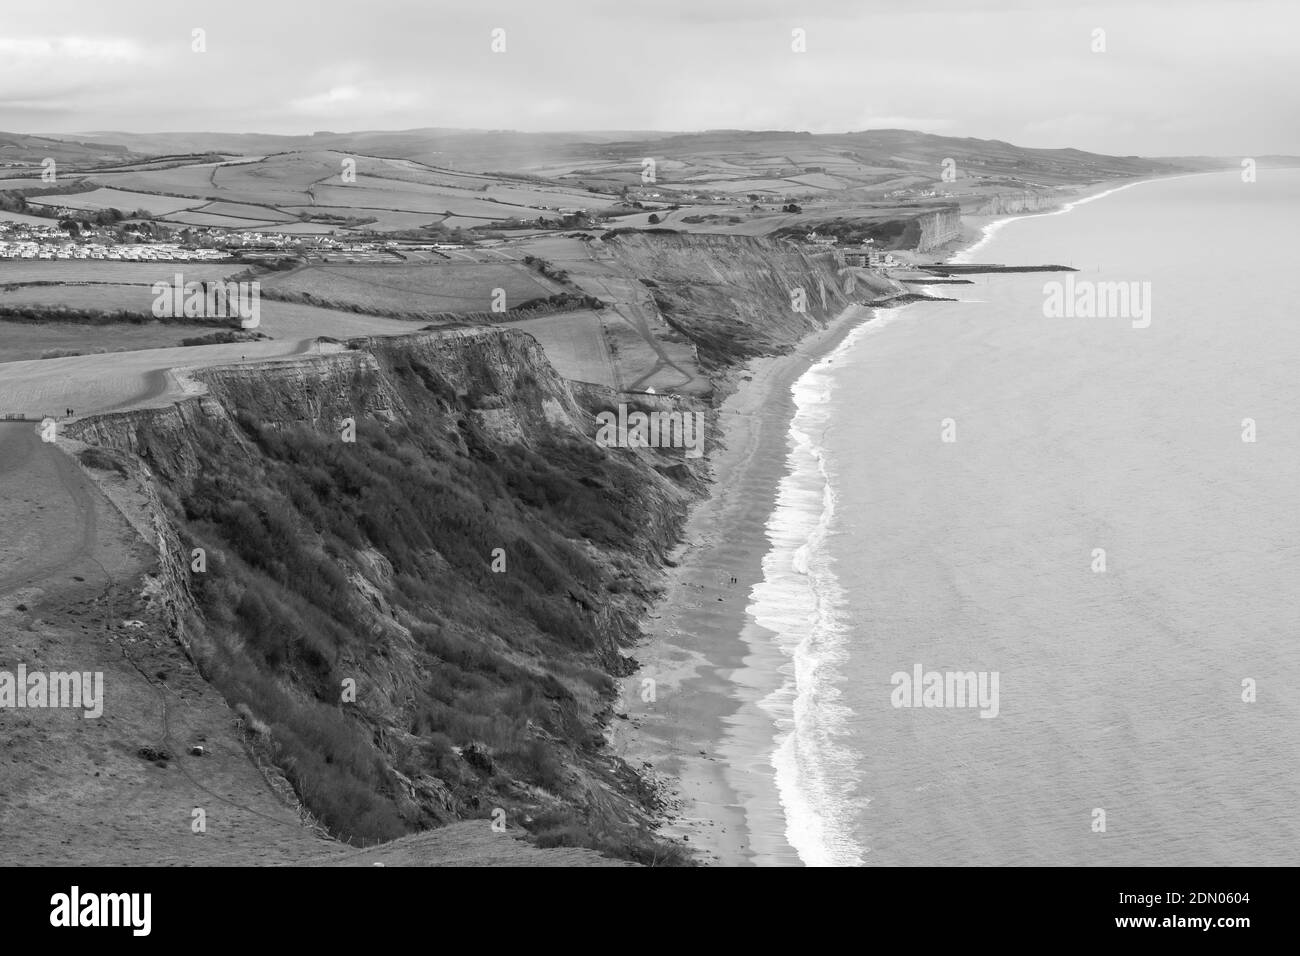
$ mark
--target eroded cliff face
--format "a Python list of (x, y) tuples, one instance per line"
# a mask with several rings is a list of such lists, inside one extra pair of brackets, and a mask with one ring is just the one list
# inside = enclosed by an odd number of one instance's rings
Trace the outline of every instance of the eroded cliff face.
[(959, 239), (962, 234), (962, 216), (998, 216), (1037, 212), (1056, 208), (1070, 197), (1068, 193), (1053, 189), (1025, 189), (1005, 191), (922, 213), (909, 222), (902, 236), (901, 247), (925, 253)]
[(643, 279), (665, 320), (694, 343), (705, 368), (715, 368), (757, 356), (785, 352), (862, 297), (847, 292), (846, 273), (839, 269), (831, 253), (813, 253), (790, 241), (753, 237), (622, 232), (606, 237), (604, 247), (615, 256), (618, 263)]
[(599, 447), (594, 413), (618, 398), (590, 385), (574, 394), (529, 335), (508, 329), (475, 327), (351, 341), (337, 354), (192, 372), (207, 393), (166, 408), (110, 414), (73, 423), (70, 436), (115, 452), (149, 482), (158, 502), (159, 593), (189, 654), (252, 728), (253, 746), (287, 775), (305, 806), (338, 836), (368, 842), (467, 817), (489, 817), (499, 810), (508, 826), (530, 828), (542, 843), (581, 843), (635, 858), (655, 854), (646, 816), (653, 797), (633, 771), (607, 754), (601, 730), (609, 716), (615, 675), (627, 673), (638, 620), (653, 597), (652, 579), (679, 535), (687, 505), (700, 490), (700, 462), (675, 449)]
[(924, 213), (915, 219), (915, 236), (908, 235), (912, 248), (919, 252), (927, 252), (959, 238), (961, 234), (961, 209), (955, 205)]
[[(635, 395), (561, 379), (531, 335), (509, 328), (469, 325), (398, 336), (351, 339), (335, 353), (188, 371), (196, 395), (172, 406), (102, 415), (70, 424), (69, 436), (112, 452), (151, 489), (160, 570), (156, 592), (190, 657), (241, 716), (256, 757), (279, 768), (314, 816), (341, 838), (367, 843), (464, 818), (495, 817), (533, 832), (540, 843), (586, 845), (636, 859), (665, 859), (649, 825), (656, 797), (633, 770), (611, 756), (603, 738), (617, 684), (635, 665), (628, 653), (691, 502), (703, 491), (706, 461), (677, 448), (602, 447), (596, 415), (625, 405), (646, 412), (705, 415), (705, 454), (716, 440), (708, 409), (671, 396)], [(834, 257), (776, 239), (633, 234), (608, 237), (605, 246), (710, 369), (790, 349), (849, 305), (879, 290), (852, 292)]]
[(1040, 189), (1042, 190), (1019, 190), (997, 193), (972, 204), (964, 210), (968, 214), (978, 216), (1014, 215), (1024, 213), (1050, 210), (1056, 208), (1068, 199), (1071, 194), (1061, 190)]

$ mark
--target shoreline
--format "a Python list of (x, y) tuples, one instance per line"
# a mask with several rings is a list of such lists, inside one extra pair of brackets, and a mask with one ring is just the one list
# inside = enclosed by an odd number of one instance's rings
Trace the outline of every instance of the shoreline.
[[(739, 385), (714, 412), (723, 445), (711, 462), (710, 495), (693, 506), (665, 577), (663, 594), (643, 623), (643, 636), (634, 653), (640, 667), (622, 682), (617, 718), (610, 727), (609, 738), (613, 750), (671, 794), (659, 833), (683, 844), (702, 865), (805, 865), (786, 837), (789, 820), (779, 797), (774, 762), (779, 728), (761, 702), (781, 686), (793, 663), (776, 642), (753, 639), (762, 630), (749, 611), (752, 589), (764, 579), (762, 564), (771, 547), (766, 530), (787, 465), (789, 431), (796, 409), (791, 387), (815, 365), (828, 357), (859, 327), (889, 319), (878, 307), (855, 304), (784, 356), (757, 359), (729, 373)], [(1076, 206), (1133, 186), (1170, 177), (1092, 183), (1054, 209), (983, 217), (963, 216), (961, 236), (930, 253), (944, 262), (964, 262), (1008, 223), (1021, 218), (1068, 213)], [(644, 700), (647, 679), (653, 682), (653, 700)]]
[(1077, 206), (1101, 199), (1114, 193), (1147, 183), (1214, 174), (1223, 170), (1208, 170), (1197, 172), (1173, 174), (1134, 179), (1107, 180), (1080, 187), (1075, 195), (1065, 200), (1058, 206), (1027, 212), (986, 216), (962, 215), (961, 233), (957, 238), (931, 251), (940, 255), (943, 262), (954, 264), (970, 262), (968, 258), (993, 239), (996, 234), (1010, 222), (1028, 218), (1067, 214)]
[[(749, 612), (751, 590), (765, 579), (762, 564), (771, 547), (766, 530), (786, 471), (789, 433), (796, 411), (792, 386), (863, 325), (889, 319), (880, 306), (854, 305), (845, 310), (824, 329), (807, 337), (788, 355), (756, 359), (729, 373), (738, 386), (715, 410), (722, 448), (712, 458), (710, 494), (693, 506), (665, 576), (663, 594), (643, 622), (642, 639), (633, 653), (640, 666), (621, 682), (619, 703), (607, 737), (614, 752), (655, 781), (661, 792), (669, 793), (659, 835), (681, 843), (702, 866), (806, 865), (786, 837), (788, 822), (776, 779), (777, 727), (762, 702), (780, 689), (792, 662), (776, 643), (751, 640), (759, 626)], [(1051, 211), (993, 217), (963, 217), (962, 235), (936, 252), (946, 261), (978, 244), (992, 224)], [(643, 700), (646, 679), (653, 681), (654, 701)], [(1097, 192), (1117, 187), (1111, 182), (1093, 187)]]
[[(769, 550), (766, 526), (786, 467), (788, 430), (795, 411), (791, 386), (815, 364), (831, 354), (855, 329), (879, 318), (875, 309), (854, 304), (786, 355), (756, 359), (730, 373), (738, 386), (714, 412), (723, 443), (711, 462), (711, 493), (693, 507), (664, 579), (664, 593), (643, 623), (643, 639), (632, 652), (641, 666), (622, 682), (618, 711), (628, 719), (614, 719), (609, 736), (611, 747), (631, 765), (648, 773), (673, 794), (659, 834), (683, 842), (699, 862), (706, 865), (801, 865), (800, 859), (784, 838), (786, 823), (771, 762), (775, 729), (759, 702), (780, 684), (781, 669), (790, 663), (776, 646), (751, 647), (741, 635), (753, 622), (747, 611), (750, 590), (763, 579), (762, 561)], [(654, 701), (643, 700), (646, 679), (653, 680)]]

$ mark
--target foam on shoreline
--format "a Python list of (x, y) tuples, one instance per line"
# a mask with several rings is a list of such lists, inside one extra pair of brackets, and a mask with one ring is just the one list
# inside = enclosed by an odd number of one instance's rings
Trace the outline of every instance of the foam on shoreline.
[[(644, 666), (624, 684), (629, 720), (615, 728), (616, 747), (633, 765), (649, 764), (675, 788), (680, 800), (664, 834), (686, 839), (703, 863), (777, 865), (862, 864), (868, 850), (854, 842), (851, 823), (859, 808), (851, 805), (855, 755), (840, 752), (836, 731), (848, 715), (839, 700), (837, 665), (848, 649), (839, 617), (840, 585), (820, 547), (833, 528), (836, 497), (822, 436), (827, 424), (836, 358), (885, 326), (924, 314), (914, 304), (891, 310), (850, 309), (790, 356), (757, 360), (741, 376), (750, 375), (719, 409), (716, 421), (726, 445), (713, 459), (713, 493), (693, 510), (677, 560), (637, 655)], [(1064, 214), (1083, 204), (1153, 179), (1101, 186), (1049, 212), (1010, 216), (990, 222), (949, 261), (968, 262), (1009, 222), (1031, 216)], [(657, 702), (638, 706), (634, 699), (648, 676), (656, 682)]]
[[(611, 727), (611, 745), (634, 766), (650, 769), (679, 796), (662, 833), (685, 841), (703, 863), (797, 865), (801, 860), (785, 838), (786, 812), (780, 801), (773, 762), (773, 717), (761, 704), (783, 686), (790, 660), (748, 613), (752, 591), (764, 580), (763, 561), (770, 549), (767, 530), (787, 464), (789, 428), (795, 413), (794, 384), (857, 329), (873, 327), (873, 310), (854, 305), (788, 355), (755, 360), (737, 374), (739, 385), (715, 413), (724, 444), (711, 458), (714, 481), (711, 494), (693, 508), (661, 599), (645, 624), (646, 640), (634, 652), (642, 667), (625, 681), (619, 709), (628, 716)], [(646, 680), (653, 680), (653, 701), (646, 701)]]
[(981, 226), (979, 237), (964, 245), (953, 253), (947, 261), (954, 264), (962, 264), (971, 262), (974, 255), (990, 243), (997, 233), (1009, 223), (1023, 219), (1066, 214), (1079, 206), (1145, 183), (1159, 182), (1168, 179), (1179, 179), (1206, 173), (1192, 173), (1135, 180), (1108, 187), (1104, 186), (1095, 192), (1086, 193), (1065, 203), (1059, 208), (1044, 211), (1013, 215), (995, 219)]
[(861, 865), (862, 849), (853, 842), (845, 779), (852, 779), (854, 758), (835, 743), (851, 713), (839, 703), (838, 668), (847, 653), (847, 630), (840, 617), (843, 598), (840, 584), (822, 549), (834, 523), (836, 496), (820, 439), (829, 423), (833, 364), (869, 326), (859, 326), (828, 356), (800, 376), (792, 387), (796, 411), (789, 428), (789, 451), (774, 508), (765, 528), (770, 547), (763, 559), (763, 579), (750, 591), (751, 603), (745, 608), (754, 625), (744, 631), (745, 641), (771, 640), (788, 659), (780, 686), (758, 702), (776, 727), (771, 759), (780, 801), (786, 816), (785, 837), (803, 862), (810, 865)]
[[(840, 585), (819, 550), (834, 518), (835, 494), (820, 441), (835, 358), (884, 326), (916, 316), (919, 303), (892, 310), (853, 306), (787, 356), (759, 359), (737, 373), (740, 385), (717, 410), (715, 422), (725, 446), (714, 454), (712, 493), (692, 510), (662, 597), (645, 625), (646, 639), (634, 652), (642, 667), (624, 682), (620, 710), (628, 716), (611, 727), (611, 745), (631, 764), (654, 772), (677, 796), (662, 834), (684, 840), (702, 862), (729, 865), (861, 864), (865, 849), (854, 842), (849, 826), (856, 809), (846, 799), (853, 778), (852, 755), (837, 751), (835, 729), (846, 716), (838, 702), (836, 664), (846, 647), (836, 614)], [(1006, 223), (1026, 216), (1010, 216), (986, 225), (975, 242), (957, 252), (953, 261), (966, 261)], [(1042, 215), (1055, 215), (1140, 182), (1104, 188)]]

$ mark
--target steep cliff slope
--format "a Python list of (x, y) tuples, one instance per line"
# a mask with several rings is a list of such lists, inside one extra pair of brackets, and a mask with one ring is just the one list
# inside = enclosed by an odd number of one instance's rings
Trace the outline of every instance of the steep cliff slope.
[[(628, 394), (560, 379), (533, 337), (507, 327), (468, 325), (397, 336), (352, 339), (334, 351), (259, 363), (191, 368), (180, 374), (188, 399), (91, 417), (68, 424), (65, 435), (93, 446), (94, 467), (124, 473), (152, 497), (135, 529), (158, 549), (150, 610), (236, 712), (252, 756), (282, 773), (311, 817), (342, 841), (367, 845), (459, 820), (480, 819), (530, 831), (540, 845), (586, 846), (644, 862), (674, 857), (652, 833), (657, 794), (605, 746), (616, 680), (636, 666), (627, 653), (691, 501), (702, 492), (706, 461), (680, 448), (604, 447), (596, 415), (627, 405), (647, 411), (704, 414), (706, 456), (714, 441), (707, 411), (675, 397)], [(831, 256), (770, 239), (633, 234), (605, 238), (616, 269), (704, 365), (718, 372), (749, 356), (787, 351), (857, 298)], [(646, 334), (664, 334), (656, 320), (646, 316)]]
[(202, 672), (244, 717), (255, 750), (282, 770), (310, 812), (333, 833), (354, 842), (373, 842), (470, 816), (530, 829), (541, 843), (588, 845), (634, 858), (662, 858), (645, 826), (654, 795), (605, 751), (601, 732), (615, 676), (633, 666), (623, 655), (650, 595), (650, 577), (675, 539), (686, 502), (700, 485), (682, 449), (606, 449), (595, 444), (595, 412), (618, 397), (589, 387), (576, 397), (528, 335), (477, 327), (350, 342), (342, 353), (269, 365), (214, 368), (193, 372), (208, 392), (174, 406), (88, 418), (68, 431), (132, 468), (147, 469), (165, 506), (155, 525), (165, 585), (158, 594)]
[(764, 238), (666, 233), (620, 232), (605, 235), (604, 244), (622, 266), (641, 278), (653, 294), (655, 305), (669, 325), (694, 343), (703, 366), (712, 369), (760, 355), (786, 352), (812, 330), (819, 328), (859, 297), (847, 291), (847, 283), (830, 254), (814, 254), (792, 243)]

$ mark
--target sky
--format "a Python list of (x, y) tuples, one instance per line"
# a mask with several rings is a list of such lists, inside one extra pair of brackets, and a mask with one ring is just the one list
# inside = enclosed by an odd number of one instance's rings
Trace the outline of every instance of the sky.
[(1072, 147), (1120, 155), (1300, 155), (1300, 1), (1252, 0), (1068, 3), (1051, 0), (651, 0), (363, 0), (90, 0), (20, 5), (8, 0), (0, 17), (0, 130), (35, 133), (200, 131), (289, 133), (439, 127), (536, 131), (774, 129), (838, 132), (898, 127), (1040, 147)]

